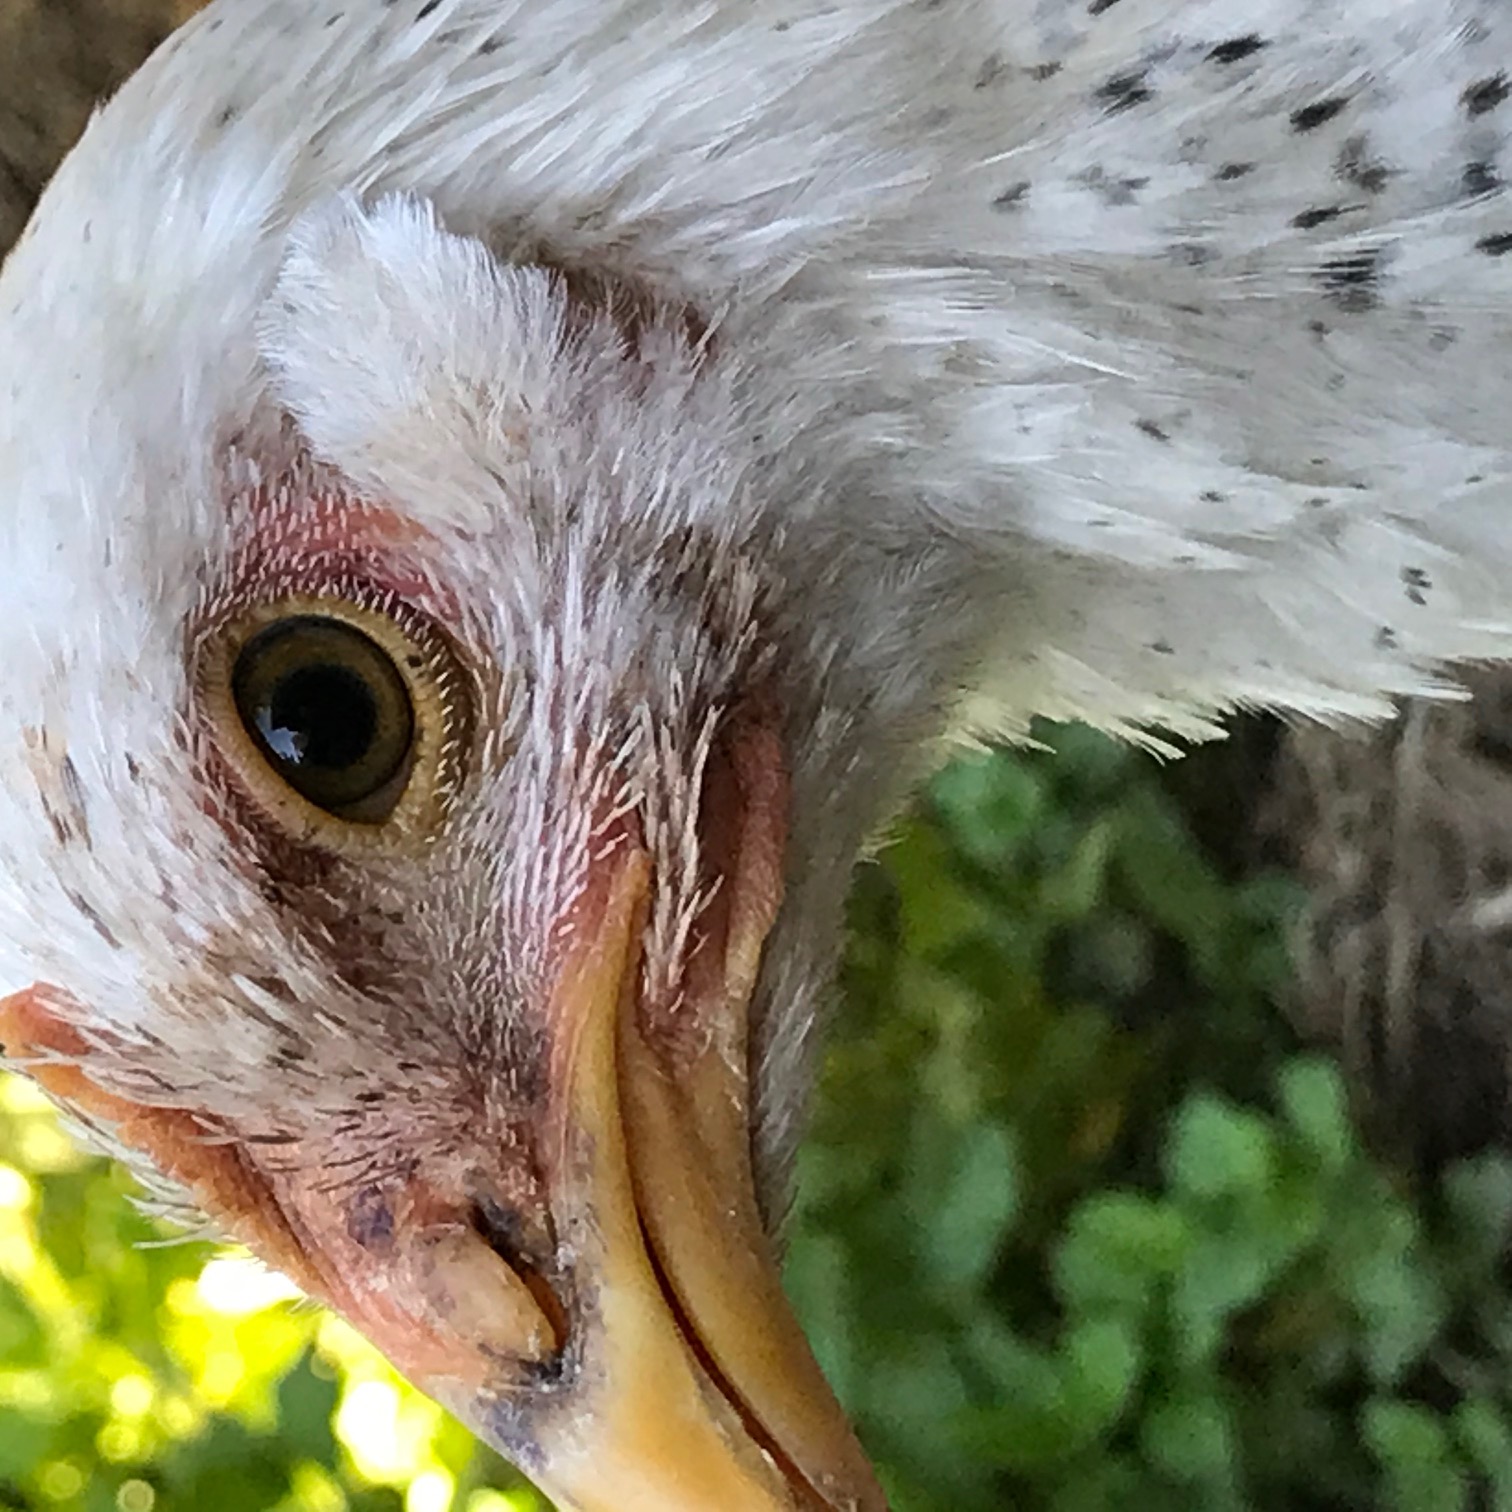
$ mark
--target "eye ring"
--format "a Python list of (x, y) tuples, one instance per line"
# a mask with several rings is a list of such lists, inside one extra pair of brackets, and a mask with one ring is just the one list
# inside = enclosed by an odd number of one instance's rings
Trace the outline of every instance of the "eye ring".
[(440, 632), (409, 611), (320, 595), (293, 595), (254, 606), (212, 629), (201, 644), (196, 686), (214, 745), (257, 806), (300, 842), (342, 848), (417, 839), (433, 831), (454, 796), (467, 717), (465, 683), (452, 648)]

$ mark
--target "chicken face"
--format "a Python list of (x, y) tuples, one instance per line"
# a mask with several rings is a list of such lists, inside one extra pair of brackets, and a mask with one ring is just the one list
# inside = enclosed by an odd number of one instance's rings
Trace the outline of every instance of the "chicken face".
[[(964, 279), (904, 259), (880, 271), (860, 224), (880, 189), (933, 181), (908, 155), (922, 110), (836, 111), (813, 60), (870, 102), (869, 77), (918, 71), (893, 55), (900, 9), (833, 23), (803, 4), (753, 49), (743, 8), (511, 6), (492, 0), (221, 0), (157, 55), (88, 130), (0, 277), (0, 1045), (141, 1174), (332, 1304), (570, 1509), (882, 1508), (880, 1492), (780, 1293), (776, 1237), (851, 865), (932, 759), (972, 669), (1032, 600), (1024, 575), (950, 525), (957, 484), (930, 460), (955, 421), (929, 398), (937, 373), (981, 365), (963, 340)], [(647, 99), (677, 104), (643, 130)]]
[[(782, 1297), (770, 1227), (797, 1094), (781, 1077), (836, 948), (833, 907), (782, 908), (785, 891), (836, 886), (820, 864), (793, 880), (794, 753), (814, 789), (832, 647), (794, 622), (788, 550), (746, 503), (760, 484), (711, 335), (686, 311), (537, 265), (507, 267), (398, 200), (370, 212), (336, 201), (302, 221), (256, 324), (260, 384), (169, 477), (200, 481), (194, 504), (149, 500), (173, 525), (141, 531), (88, 512), (60, 524), (56, 547), (101, 595), (70, 665), (40, 606), (21, 618), (13, 664), (41, 694), (7, 757), (7, 860), (49, 835), (6, 918), (39, 978), (0, 1009), (0, 1041), (64, 1103), (367, 1333), (406, 1371), (573, 1508), (882, 1507), (882, 1496)], [(152, 470), (134, 456), (120, 486)]]

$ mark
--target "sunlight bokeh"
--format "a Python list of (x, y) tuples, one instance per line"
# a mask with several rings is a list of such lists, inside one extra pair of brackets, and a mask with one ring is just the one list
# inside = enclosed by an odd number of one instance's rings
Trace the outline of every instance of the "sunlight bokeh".
[[(43, 1506), (87, 1512), (155, 1512), (171, 1489), (173, 1505), (212, 1505), (173, 1482), (172, 1466), (183, 1462), (182, 1481), (229, 1487), (252, 1466), (283, 1495), (234, 1504), (271, 1512), (542, 1512), (546, 1505), (437, 1407), (416, 1392), (349, 1326), (305, 1301), (291, 1282), (245, 1255), (174, 1237), (129, 1205), (130, 1182), (119, 1170), (79, 1150), (42, 1094), (19, 1077), (0, 1074), (0, 1480), (20, 1485)], [(223, 1488), (212, 1504), (232, 1507)]]

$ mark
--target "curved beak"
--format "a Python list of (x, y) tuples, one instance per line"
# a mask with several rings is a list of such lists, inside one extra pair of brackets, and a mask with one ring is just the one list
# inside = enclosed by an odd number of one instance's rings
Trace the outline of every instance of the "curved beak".
[(452, 1235), (446, 1257), (406, 1272), (407, 1317), (386, 1319), (370, 1286), (343, 1308), (406, 1373), (525, 1469), (568, 1512), (886, 1512), (885, 1497), (781, 1290), (778, 1258), (760, 1213), (752, 1157), (748, 1009), (782, 889), (786, 796), (778, 742), (758, 727), (746, 727), (711, 763), (703, 782), (699, 822), (719, 890), (681, 967), (681, 995), (670, 1014), (645, 1000), (644, 948), (654, 886), (652, 861), (629, 824), (601, 837), (583, 889), (549, 931), (562, 944), (540, 1017), (549, 1041), (547, 1107), (534, 1147), (555, 1256), (570, 1255), (570, 1268), (540, 1267), (473, 1229)]
[[(576, 948), (557, 988), (562, 1010), (580, 1029), (563, 1050), (569, 1122), (586, 1155), (576, 1177), (592, 1195), (598, 1319), (584, 1402), (590, 1423), (557, 1421), (539, 1436), (538, 1480), (565, 1507), (587, 1512), (772, 1512), (776, 1509), (883, 1511), (886, 1501), (783, 1296), (776, 1260), (759, 1214), (751, 1166), (744, 1063), (732, 1064), (714, 1044), (673, 1075), (640, 1032), (634, 1010), (638, 933), (650, 871), (644, 855), (628, 847), (616, 860), (597, 927)], [(726, 954), (738, 986), (750, 987), (760, 943), (735, 926)], [(564, 1170), (575, 1163), (564, 1147)]]

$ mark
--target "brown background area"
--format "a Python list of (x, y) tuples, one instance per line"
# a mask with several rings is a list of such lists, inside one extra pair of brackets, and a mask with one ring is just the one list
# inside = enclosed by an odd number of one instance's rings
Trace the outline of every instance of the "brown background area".
[(19, 232), (34, 201), (65, 151), (79, 135), (95, 102), (112, 91), (168, 32), (196, 7), (192, 0), (0, 0), (0, 248), (8, 247)]

